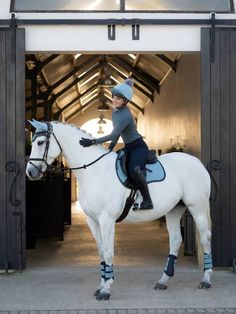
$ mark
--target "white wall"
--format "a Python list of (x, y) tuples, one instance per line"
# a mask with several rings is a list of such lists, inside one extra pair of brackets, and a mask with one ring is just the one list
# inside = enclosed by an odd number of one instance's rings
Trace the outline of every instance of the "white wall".
[[(131, 26), (116, 26), (116, 41), (111, 41), (107, 39), (107, 26), (61, 26), (25, 26), (26, 30), (26, 52), (38, 52), (42, 51), (49, 52), (54, 51), (63, 52), (71, 52), (76, 51), (86, 53), (99, 53), (108, 52), (119, 53), (132, 51), (133, 52), (149, 52), (168, 51), (179, 52), (200, 51), (200, 26), (140, 26), (140, 40), (136, 41), (132, 40)], [(185, 19), (194, 18), (204, 19), (209, 18), (209, 14), (185, 14), (129, 13), (58, 13), (17, 13), (17, 18), (34, 19), (56, 19), (60, 18), (64, 19), (68, 18), (71, 19), (124, 18), (173, 18)], [(10, 0), (1, 0), (0, 19), (9, 19)], [(236, 18), (235, 14), (231, 15), (227, 14), (217, 14), (217, 18)]]

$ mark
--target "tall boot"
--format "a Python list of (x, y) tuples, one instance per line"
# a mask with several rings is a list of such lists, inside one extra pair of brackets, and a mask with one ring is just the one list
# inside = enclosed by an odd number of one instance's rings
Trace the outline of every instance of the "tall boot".
[(131, 177), (134, 182), (136, 186), (140, 191), (142, 195), (143, 199), (142, 204), (141, 202), (139, 210), (149, 209), (153, 209), (153, 204), (150, 195), (147, 183), (145, 178), (139, 167), (135, 167), (134, 172), (131, 176)]

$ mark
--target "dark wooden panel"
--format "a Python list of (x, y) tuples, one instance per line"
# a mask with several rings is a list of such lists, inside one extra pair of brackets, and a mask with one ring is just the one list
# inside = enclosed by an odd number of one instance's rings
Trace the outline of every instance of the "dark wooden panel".
[(17, 152), (16, 159), (17, 163), (19, 166), (19, 174), (17, 178), (16, 185), (16, 198), (20, 201), (20, 205), (17, 210), (20, 215), (16, 217), (17, 221), (17, 230), (19, 230), (17, 234), (17, 261), (18, 265), (17, 268), (20, 269), (25, 268), (26, 264), (25, 255), (26, 236), (25, 235), (25, 210), (26, 206), (25, 197), (25, 104), (25, 71), (24, 73), (25, 65), (25, 29), (17, 29), (16, 46), (16, 52), (17, 50), (16, 59), (16, 116), (16, 154)]
[(236, 75), (236, 30), (230, 32), (230, 47), (233, 47), (230, 51), (230, 92), (229, 90), (230, 96), (230, 136), (231, 140), (230, 145), (230, 162), (231, 166), (230, 171), (230, 201), (231, 209), (229, 218), (231, 223), (230, 227), (231, 251), (231, 257), (236, 258), (236, 189), (236, 131), (236, 79), (235, 81)]
[[(6, 162), (13, 161), (13, 163), (16, 159), (15, 138), (16, 131), (15, 100), (15, 59), (14, 44), (15, 40), (13, 31), (8, 31), (6, 38), (6, 65), (7, 69), (6, 76), (6, 119), (7, 123), (6, 128), (7, 143), (6, 158)], [(8, 254), (9, 268), (14, 268), (14, 261), (16, 261), (16, 216), (14, 216), (15, 207), (8, 201), (7, 204), (7, 228), (8, 250)], [(9, 200), (10, 192), (10, 188), (15, 175), (15, 171), (7, 172), (6, 184), (7, 186), (7, 194), (6, 196)], [(13, 198), (15, 198), (15, 186), (13, 186), (12, 193)]]
[[(0, 200), (1, 204), (0, 211), (1, 227), (0, 236), (0, 267), (6, 270), (11, 269), (21, 269), (25, 266), (22, 262), (22, 256), (24, 256), (24, 232), (25, 220), (24, 216), (25, 212), (25, 152), (24, 129), (24, 110), (25, 106), (24, 95), (24, 83), (25, 79), (24, 74), (25, 62), (24, 49), (24, 30), (20, 29), (14, 30), (10, 29), (0, 29), (0, 125), (0, 133), (1, 131), (0, 144), (1, 153), (0, 156), (0, 169), (1, 173), (0, 182)], [(17, 166), (14, 168), (5, 168), (10, 161)], [(17, 167), (19, 167), (20, 172), (17, 178)], [(20, 206), (14, 202), (20, 200)], [(13, 180), (16, 176), (17, 180)]]
[(201, 39), (202, 37), (201, 44), (201, 83), (201, 158), (202, 162), (206, 165), (210, 161), (211, 155), (211, 146), (209, 145), (211, 136), (210, 127), (210, 111), (211, 113), (210, 106), (211, 102), (210, 95), (210, 61), (209, 63), (210, 57), (210, 28), (202, 28), (201, 31)]
[[(221, 149), (220, 144), (220, 118), (221, 120), (220, 113), (220, 100), (221, 102), (220, 95), (220, 33), (216, 31), (215, 38), (215, 58), (214, 63), (211, 63), (211, 82), (210, 86), (211, 100), (211, 120), (210, 124), (211, 134), (211, 160), (217, 160), (221, 161), (221, 157), (220, 152)], [(219, 189), (216, 203), (213, 210), (212, 221), (212, 225), (213, 239), (212, 243), (213, 259), (216, 266), (219, 258), (221, 261), (221, 250), (218, 249), (221, 247), (221, 234), (219, 231), (221, 224), (221, 206), (220, 208), (221, 200), (221, 190), (220, 171), (213, 171), (213, 174)]]
[(0, 157), (0, 205), (1, 203), (0, 212), (0, 219), (1, 223), (0, 234), (0, 269), (5, 268), (7, 252), (6, 229), (6, 174), (5, 170), (6, 154), (6, 132), (5, 134), (6, 126), (6, 105), (5, 92), (6, 88), (5, 75), (6, 71), (5, 58), (5, 32), (0, 30), (0, 135), (1, 133), (0, 140), (0, 146), (1, 150)]
[(220, 230), (218, 227), (218, 232), (221, 236), (221, 241), (220, 245), (223, 248), (221, 256), (221, 265), (228, 265), (230, 262), (229, 257), (230, 259), (230, 205), (230, 166), (231, 168), (230, 159), (230, 142), (229, 125), (230, 105), (229, 101), (230, 79), (230, 60), (229, 56), (230, 50), (229, 40), (230, 36), (230, 32), (227, 29), (226, 31), (222, 30), (220, 33), (221, 40), (220, 41), (220, 53), (221, 57), (220, 64), (220, 94), (221, 98), (220, 101), (221, 105), (220, 109), (220, 145), (221, 157), (222, 168), (220, 172), (221, 191), (220, 216)]

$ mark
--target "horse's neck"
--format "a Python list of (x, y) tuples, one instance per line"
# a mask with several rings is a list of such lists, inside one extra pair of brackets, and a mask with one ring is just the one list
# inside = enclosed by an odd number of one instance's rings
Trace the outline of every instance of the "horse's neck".
[[(57, 137), (62, 148), (62, 153), (68, 164), (70, 168), (80, 167), (88, 164), (95, 160), (103, 154), (107, 152), (101, 145), (85, 148), (80, 145), (79, 140), (83, 137), (91, 137), (82, 131), (67, 125), (59, 125), (54, 129), (55, 134)], [(114, 164), (115, 157), (113, 152), (108, 156), (113, 155), (109, 160), (105, 156), (106, 160), (104, 163), (105, 159), (101, 159), (96, 163), (86, 169), (86, 171), (82, 170), (78, 170), (74, 171), (75, 174), (79, 181), (87, 179), (90, 180), (91, 172), (96, 178), (95, 174), (99, 171), (99, 172), (106, 168), (106, 163)]]

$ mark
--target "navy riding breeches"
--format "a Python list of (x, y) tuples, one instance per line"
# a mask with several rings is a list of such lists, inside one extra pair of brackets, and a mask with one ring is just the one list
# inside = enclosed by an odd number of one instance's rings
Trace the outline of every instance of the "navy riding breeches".
[(144, 168), (147, 160), (149, 150), (146, 144), (142, 138), (139, 138), (134, 141), (125, 145), (125, 150), (127, 154), (128, 160), (128, 165), (127, 163), (129, 175), (132, 175), (136, 166), (139, 166), (141, 170)]

